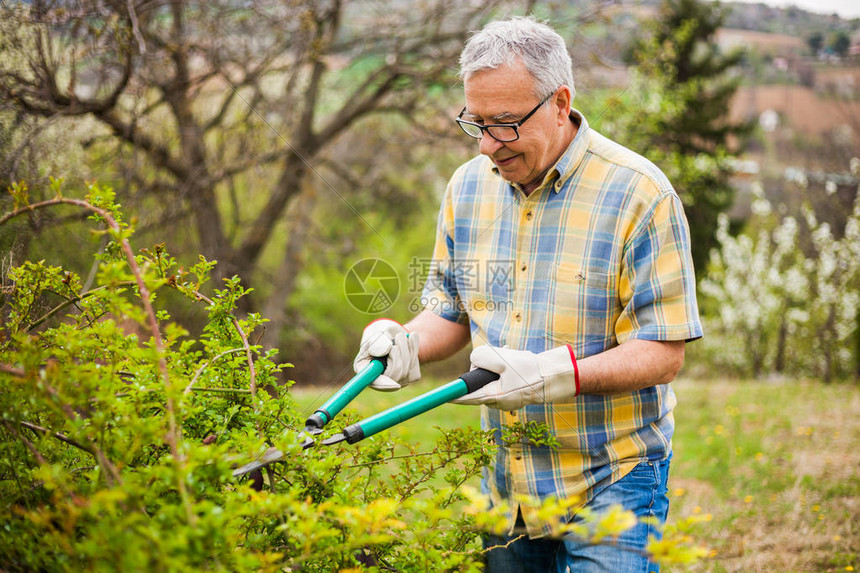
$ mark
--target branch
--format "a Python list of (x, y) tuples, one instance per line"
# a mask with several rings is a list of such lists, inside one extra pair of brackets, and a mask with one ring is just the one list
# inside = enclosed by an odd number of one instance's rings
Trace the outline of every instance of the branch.
[(275, 225), (281, 221), (283, 209), (292, 197), (299, 192), (299, 183), (305, 171), (312, 168), (309, 160), (317, 150), (309, 150), (290, 144), (290, 149), (286, 151), (285, 165), (277, 182), (273, 189), (265, 206), (258, 214), (239, 248), (236, 252), (238, 261), (253, 262), (258, 259)]
[[(37, 462), (41, 465), (47, 465), (47, 461), (33, 444), (27, 438), (20, 434), (10, 422), (4, 420), (3, 424), (7, 429), (11, 433), (16, 437), (21, 440), (30, 451), (36, 459)], [(69, 494), (68, 490), (66, 490)]]
[(40, 123), (29, 132), (22, 143), (14, 150), (4, 155), (3, 159), (0, 163), (10, 166), (6, 170), (7, 175), (9, 180), (13, 181), (17, 179), (17, 172), (18, 166), (24, 154), (24, 149), (29, 146), (32, 141), (45, 129), (53, 124), (61, 115), (59, 113), (48, 116), (46, 121)]
[(251, 391), (248, 389), (234, 388), (225, 388), (212, 387), (208, 388), (194, 388), (192, 389), (194, 392), (198, 392), (225, 393), (246, 394), (250, 394)]
[(52, 432), (48, 429), (26, 421), (20, 421), (19, 424), (24, 427), (39, 433), (48, 434), (55, 438), (76, 448), (94, 455), (94, 450), (76, 441), (62, 433), (58, 432)]
[(157, 165), (166, 169), (178, 179), (186, 180), (189, 175), (187, 167), (172, 157), (168, 148), (159, 144), (136, 129), (134, 125), (123, 121), (113, 109), (94, 114), (100, 121), (109, 126), (114, 134), (122, 140), (147, 153)]
[(145, 54), (147, 50), (144, 38), (140, 30), (139, 22), (137, 16), (132, 0), (127, 0), (127, 9), (132, 27), (133, 35), (138, 43), (138, 47), (141, 54)]
[(213, 182), (217, 182), (223, 179), (243, 172), (250, 168), (276, 161), (282, 158), (286, 154), (290, 151), (282, 148), (276, 148), (276, 149), (262, 155), (248, 158), (230, 165), (225, 166), (211, 175)]
[(184, 390), (184, 394), (189, 394), (197, 380), (207, 366), (216, 361), (224, 356), (235, 353), (244, 351), (244, 348), (238, 348), (225, 351), (217, 355), (210, 360), (206, 362), (197, 370), (189, 383)]
[[(231, 88), (223, 100), (219, 108), (219, 111), (208, 121), (201, 128), (204, 133), (207, 133), (215, 127), (220, 126), (231, 104), (236, 97), (237, 91), (240, 87), (244, 87), (245, 82), (235, 85), (226, 80)], [(226, 74), (223, 74), (226, 78)]]
[[(319, 141), (330, 141), (338, 134), (346, 129), (357, 120), (363, 116), (375, 110), (382, 98), (392, 90), (397, 80), (405, 75), (392, 66), (385, 66), (375, 71), (356, 89), (343, 107), (327, 122), (327, 126), (322, 129), (315, 139)], [(381, 84), (362, 97), (362, 93), (370, 88), (380, 77), (384, 77)]]
[(26, 372), (23, 370), (7, 364), (0, 363), (0, 371), (11, 375), (16, 377), (23, 378), (26, 376)]
[(455, 454), (459, 456), (465, 455), (477, 451), (481, 451), (481, 447), (464, 450), (443, 450), (435, 449), (431, 451), (421, 452), (411, 452), (407, 454), (392, 455), (391, 457), (377, 459), (366, 462), (344, 466), (343, 470), (367, 467), (387, 463), (393, 460), (405, 459), (423, 457), (441, 454)]
[[(95, 294), (99, 291), (106, 289), (109, 286), (101, 286), (87, 292), (71, 298), (68, 298), (31, 324), (26, 330), (31, 331), (62, 310), (70, 305), (78, 302)], [(135, 284), (133, 281), (123, 281), (115, 284), (119, 286), (127, 286)]]
[[(38, 463), (43, 466), (48, 464), (48, 462), (41, 454), (32, 442), (31, 442), (16, 429), (15, 426), (8, 421), (3, 421), (2, 424), (10, 433), (23, 442), (25, 446), (32, 454)], [(80, 502), (80, 498), (70, 489), (66, 485), (59, 477), (55, 481), (56, 485), (70, 498), (75, 502)]]
[(276, 53), (266, 55), (252, 70), (245, 70), (244, 78), (239, 83), (235, 83), (229, 78), (225, 69), (221, 69), (217, 71), (213, 71), (209, 76), (220, 75), (225, 83), (231, 88), (222, 101), (218, 111), (213, 117), (202, 126), (203, 132), (207, 132), (221, 124), (227, 113), (231, 104), (237, 95), (239, 89), (249, 86), (254, 86), (256, 94), (261, 91), (257, 82), (265, 73), (277, 72), (277, 70), (268, 67), (276, 58)]
[[(55, 438), (76, 448), (86, 452), (94, 456), (101, 467), (105, 470), (105, 474), (108, 484), (112, 486), (114, 482), (122, 484), (122, 479), (116, 467), (104, 454), (98, 447), (94, 445), (90, 447), (84, 445), (59, 432), (52, 432), (46, 428), (24, 421), (19, 421), (20, 425), (35, 432), (50, 435)], [(46, 462), (37, 451), (36, 453), (43, 466)], [(23, 440), (28, 443), (20, 434), (16, 434)], [(49, 388), (50, 392), (56, 394), (55, 390)]]
[[(73, 90), (75, 78), (73, 74), (69, 84), (70, 90), (66, 93), (62, 92), (56, 82), (59, 68), (54, 52), (50, 32), (36, 29), (37, 62), (30, 62), (35, 78), (32, 82), (25, 80), (24, 85), (28, 85), (36, 92), (32, 94), (35, 98), (40, 95), (52, 104), (52, 108), (41, 107), (27, 101), (22, 97), (16, 97), (17, 101), (26, 107), (43, 110), (40, 114), (45, 115), (44, 110), (51, 109), (50, 115), (58, 112), (71, 116), (103, 113), (113, 109), (129, 84), (134, 66), (133, 52), (125, 49), (121, 60), (122, 75), (109, 94), (100, 100), (85, 101), (78, 99)], [(70, 64), (74, 70), (75, 63), (74, 49), (70, 48), (72, 60)]]
[[(249, 387), (252, 397), (255, 397), (257, 389), (256, 384), (256, 372), (251, 349), (247, 336), (241, 327), (237, 318), (230, 313), (230, 318), (242, 342), (249, 368)], [(198, 291), (195, 291), (195, 295), (199, 299), (204, 301), (211, 305), (215, 302)], [(258, 412), (258, 406), (254, 403), (255, 412)]]

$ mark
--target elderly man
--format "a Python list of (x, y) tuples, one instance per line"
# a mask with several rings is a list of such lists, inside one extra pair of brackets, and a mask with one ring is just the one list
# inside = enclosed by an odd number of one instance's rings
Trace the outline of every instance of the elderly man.
[[(482, 427), (493, 431), (499, 448), (494, 467), (486, 468), (482, 484), (493, 503), (511, 506), (509, 534), (487, 539), (489, 571), (656, 571), (644, 553), (649, 535), (656, 535), (668, 512), (667, 486), (676, 399), (669, 384), (683, 364), (685, 342), (701, 337), (687, 224), (679, 198), (662, 172), (644, 158), (598, 134), (571, 105), (574, 95), (571, 61), (562, 38), (549, 27), (526, 17), (491, 23), (469, 40), (460, 57), (466, 104), (456, 121), (465, 133), (479, 141), (480, 155), (461, 166), (451, 178), (439, 213), (434, 262), (423, 295), (425, 309), (405, 326), (389, 320), (376, 320), (365, 329), (355, 367), (361, 368), (371, 356), (388, 356), (387, 370), (374, 387), (392, 391), (419, 378), (419, 363), (446, 358), (472, 341), (471, 364), (500, 373), (499, 380), (457, 401), (481, 406)], [(598, 512), (618, 503), (646, 519), (612, 544), (590, 545), (573, 536), (559, 537), (559, 523), (541, 521), (537, 512), (541, 498), (580, 499), (563, 521), (577, 520), (577, 510), (584, 505)], [(504, 443), (501, 429), (531, 422), (542, 423), (561, 445), (536, 445), (525, 439)]]

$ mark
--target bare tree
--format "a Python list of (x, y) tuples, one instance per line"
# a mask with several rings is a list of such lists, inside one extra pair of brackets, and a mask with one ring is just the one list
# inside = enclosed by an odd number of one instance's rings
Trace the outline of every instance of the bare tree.
[[(311, 179), (320, 180), (314, 168), (334, 142), (370, 114), (386, 112), (412, 116), (427, 87), (444, 81), (450, 86), (457, 55), (467, 34), (507, 2), (503, 0), (461, 2), (442, 0), (411, 1), (284, 0), (210, 1), (147, 0), (36, 1), (31, 3), (3, 3), (0, 9), (7, 33), (0, 43), (0, 97), (14, 107), (15, 113), (35, 118), (96, 119), (100, 130), (91, 140), (112, 149), (121, 160), (127, 193), (168, 207), (174, 215), (187, 216), (201, 253), (218, 260), (220, 277), (237, 275), (251, 282), (267, 246), (280, 239), (275, 229)], [(302, 222), (291, 224), (279, 269), (274, 272), (270, 300), (251, 303), (274, 314), (265, 343), (275, 344), (284, 319), (283, 308), (303, 259), (296, 255), (308, 226)], [(349, 204), (349, 194), (324, 183), (318, 192)]]

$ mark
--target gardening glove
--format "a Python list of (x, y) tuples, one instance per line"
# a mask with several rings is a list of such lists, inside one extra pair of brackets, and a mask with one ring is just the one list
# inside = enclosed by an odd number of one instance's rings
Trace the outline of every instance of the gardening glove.
[(482, 346), (473, 350), (470, 357), (473, 367), (479, 367), (499, 374), (501, 378), (486, 385), (482, 388), (453, 401), (454, 403), (473, 405), (484, 404), (490, 407), (505, 410), (516, 410), (528, 404), (547, 403), (570, 403), (579, 392), (578, 367), (571, 347), (567, 345), (537, 354), (533, 352), (487, 346)]
[(401, 325), (395, 321), (388, 319), (380, 319), (372, 322), (363, 330), (359, 351), (353, 363), (355, 372), (359, 372), (367, 366), (373, 357), (387, 357), (386, 369), (369, 387), (381, 391), (394, 391), (419, 379), (420, 375), (418, 356), (419, 343), (417, 333), (410, 333)]

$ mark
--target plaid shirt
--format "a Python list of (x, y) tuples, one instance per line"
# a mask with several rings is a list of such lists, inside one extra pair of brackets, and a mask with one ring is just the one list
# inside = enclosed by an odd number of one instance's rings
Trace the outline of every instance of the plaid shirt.
[[(473, 345), (507, 346), (537, 353), (570, 343), (578, 359), (594, 355), (634, 338), (659, 341), (690, 340), (703, 336), (698, 316), (688, 228), (680, 199), (663, 173), (651, 162), (595, 132), (575, 109), (570, 118), (580, 126), (574, 140), (537, 189), (527, 197), (519, 186), (503, 181), (488, 158), (479, 156), (461, 166), (450, 180), (440, 212), (433, 261), (423, 295), (424, 306), (448, 320), (470, 324)], [(519, 506), (531, 538), (554, 534), (558, 524), (541, 522), (536, 512), (541, 498), (578, 498), (583, 505), (603, 488), (625, 476), (640, 461), (665, 459), (670, 453), (676, 400), (670, 385), (659, 385), (628, 393), (580, 395), (569, 403), (535, 404), (510, 413), (482, 406), (482, 428), (493, 431), (499, 448), (494, 468), (486, 468), (482, 485), (495, 505), (505, 501), (511, 506), (511, 526)], [(546, 425), (562, 445), (557, 449), (521, 442), (503, 444), (502, 427), (534, 421)]]

